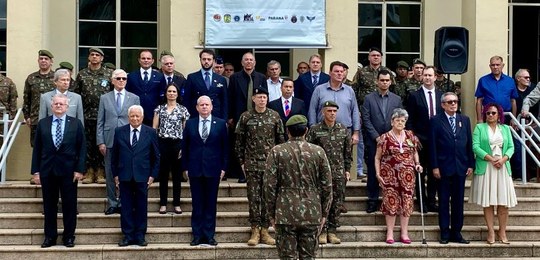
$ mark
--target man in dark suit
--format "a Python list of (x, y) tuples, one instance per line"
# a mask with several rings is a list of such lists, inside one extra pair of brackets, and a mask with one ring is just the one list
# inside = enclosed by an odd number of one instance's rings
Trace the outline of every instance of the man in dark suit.
[(300, 99), (304, 101), (306, 108), (310, 108), (310, 103), (313, 92), (316, 86), (320, 85), (329, 81), (330, 80), (330, 76), (322, 71), (322, 57), (318, 54), (313, 54), (309, 60), (309, 67), (310, 71), (300, 75), (294, 83), (295, 87), (295, 96)]
[(178, 92), (179, 100), (183, 99), (185, 91), (184, 91), (186, 79), (183, 74), (176, 70), (175, 69), (175, 59), (171, 52), (167, 51), (162, 51), (160, 59), (161, 67), (160, 71), (164, 76), (167, 86), (168, 86), (174, 83), (180, 90), (180, 94)]
[[(438, 114), (444, 113), (439, 101), (441, 100), (442, 92), (435, 89), (435, 68), (432, 66), (427, 66), (423, 71), (423, 83), (417, 91), (410, 93), (406, 107), (410, 116), (406, 124), (407, 129), (412, 130), (419, 139), (423, 148), (419, 152), (420, 162), (424, 169), (423, 176), (416, 182), (417, 192), (417, 203), (421, 202), (419, 188), (422, 184), (422, 200), (425, 205), (418, 205), (423, 207), (423, 212), (438, 212), (436, 197), (438, 182), (433, 176), (429, 158), (429, 145), (430, 131), (429, 122), (430, 118)], [(426, 189), (425, 177), (427, 174), (427, 187)]]
[[(242, 70), (231, 75), (229, 80), (228, 95), (229, 99), (228, 122), (230, 136), (229, 137), (229, 143), (234, 144), (235, 142), (235, 127), (241, 114), (246, 111), (250, 110), (254, 107), (252, 99), (252, 94), (254, 89), (259, 88), (265, 89), (268, 92), (267, 82), (264, 74), (255, 71), (255, 67), (256, 61), (254, 55), (250, 52), (248, 52), (243, 55), (241, 63), (243, 68)], [(231, 176), (239, 177), (238, 182), (245, 183), (246, 179), (241, 168), (236, 158), (233, 145), (231, 145), (230, 158), (230, 162), (228, 173)]]
[(198, 98), (203, 95), (207, 96), (211, 99), (213, 107), (212, 114), (214, 116), (226, 120), (228, 115), (227, 81), (224, 77), (212, 71), (215, 54), (213, 50), (209, 49), (203, 49), (199, 54), (201, 69), (188, 75), (185, 87), (185, 93), (183, 101), (184, 106), (187, 108), (192, 118), (198, 116), (196, 108)]
[[(463, 224), (464, 194), (465, 180), (473, 171), (475, 164), (472, 148), (472, 137), (470, 121), (468, 117), (457, 113), (459, 99), (455, 93), (449, 92), (442, 95), (441, 103), (444, 113), (437, 114), (430, 121), (431, 134), (429, 143), (431, 164), (434, 177), (440, 180), (439, 193), (439, 225), (441, 234), (439, 242), (446, 245), (449, 241), (459, 243), (468, 244), (469, 242), (462, 237), (461, 232)], [(450, 199), (451, 197), (451, 215), (449, 211)]]
[(362, 108), (362, 121), (365, 129), (364, 133), (365, 137), (366, 159), (366, 163), (368, 171), (367, 178), (368, 199), (366, 212), (371, 213), (377, 211), (377, 207), (379, 195), (379, 184), (376, 175), (374, 162), (379, 136), (391, 130), (391, 117), (394, 109), (402, 107), (401, 98), (388, 90), (392, 82), (391, 75), (388, 70), (379, 70), (376, 81), (378, 90), (371, 93), (365, 96)]
[(132, 105), (128, 110), (129, 124), (115, 129), (114, 142), (113, 142), (111, 163), (113, 176), (116, 184), (120, 192), (120, 200), (122, 201), (121, 214), (121, 227), (124, 238), (117, 244), (120, 246), (137, 245), (142, 246), (146, 246), (145, 234), (147, 229), (147, 219), (148, 189), (158, 175), (159, 171), (160, 154), (158, 144), (157, 134), (153, 128), (142, 124), (144, 113), (143, 107), (136, 105)]
[(152, 112), (157, 106), (164, 95), (166, 87), (166, 81), (163, 75), (159, 71), (151, 69), (154, 62), (152, 52), (148, 50), (142, 50), (139, 54), (139, 60), (140, 68), (128, 74), (128, 79), (126, 87), (126, 90), (140, 97), (140, 103), (143, 108), (147, 112), (144, 117), (143, 124), (151, 127), (153, 122), (153, 117), (154, 113)]
[(86, 170), (85, 162), (86, 150), (84, 130), (81, 120), (65, 115), (69, 105), (67, 96), (59, 94), (53, 97), (51, 107), (54, 114), (39, 121), (37, 126), (32, 157), (32, 164), (31, 171), (35, 183), (42, 186), (42, 191), (44, 215), (44, 227), (45, 239), (41, 246), (43, 248), (50, 247), (56, 244), (58, 234), (57, 227), (58, 194), (61, 193), (64, 231), (62, 240), (65, 247), (73, 247), (75, 239), (77, 200), (77, 185)]
[(212, 102), (208, 96), (200, 96), (197, 101), (197, 105), (198, 117), (192, 118), (187, 121), (183, 134), (182, 151), (182, 166), (184, 171), (189, 178), (192, 197), (192, 212), (191, 223), (193, 235), (193, 241), (189, 244), (193, 246), (205, 243), (212, 245), (218, 245), (214, 237), (216, 224), (217, 197), (219, 182), (224, 175), (227, 168), (228, 154), (228, 149), (227, 128), (226, 121), (212, 115)]
[[(282, 79), (281, 88), (282, 97), (268, 103), (268, 108), (276, 111), (280, 116), (284, 126), (288, 119), (294, 115), (300, 114), (306, 116), (307, 112), (304, 105), (304, 102), (301, 100), (292, 96), (294, 92), (294, 81), (289, 78)], [(285, 130), (285, 140), (288, 140), (287, 132)]]
[(107, 202), (108, 207), (104, 215), (110, 215), (116, 213), (120, 213), (120, 202), (117, 196), (115, 184), (112, 173), (111, 164), (112, 152), (115, 130), (118, 127), (123, 126), (129, 123), (128, 118), (128, 108), (134, 105), (140, 105), (140, 100), (138, 96), (125, 90), (127, 79), (127, 75), (125, 71), (121, 69), (117, 69), (112, 74), (111, 80), (114, 90), (101, 96), (98, 109), (96, 136), (96, 143), (100, 152), (104, 157), (106, 181)]

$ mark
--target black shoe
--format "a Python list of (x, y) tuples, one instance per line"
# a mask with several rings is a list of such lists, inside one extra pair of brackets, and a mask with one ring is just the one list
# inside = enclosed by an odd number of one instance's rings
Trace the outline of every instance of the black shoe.
[(201, 244), (201, 239), (199, 238), (194, 238), (190, 243), (191, 246), (196, 246)]
[(438, 212), (439, 210), (439, 208), (437, 204), (429, 204), (427, 208), (428, 212)]
[(460, 239), (451, 240), (451, 242), (463, 244), (468, 244), (471, 242), (467, 240), (466, 240), (462, 238)]
[(107, 215), (111, 215), (115, 213), (117, 213), (117, 208), (113, 207), (109, 207), (105, 212), (104, 214)]
[(46, 248), (56, 245), (56, 239), (51, 238), (47, 238), (47, 237), (43, 240), (45, 241), (41, 244), (41, 248)]
[(372, 213), (377, 211), (377, 203), (375, 202), (368, 202), (368, 205), (366, 211), (368, 213)]
[(219, 243), (213, 238), (211, 238), (208, 240), (208, 244), (214, 246), (215, 246)]
[(143, 247), (148, 245), (148, 242), (146, 240), (142, 239), (143, 240), (139, 240), (136, 244), (139, 246), (143, 246)]
[(121, 214), (121, 207), (116, 207), (115, 209), (115, 213), (120, 214)]
[(72, 237), (70, 238), (69, 238), (65, 240), (64, 240), (63, 244), (65, 245), (63, 246), (70, 247), (74, 247), (75, 243), (74, 244), (75, 239), (76, 238)]
[(247, 181), (245, 177), (240, 178), (238, 179), (238, 183), (246, 183)]
[(128, 238), (123, 238), (118, 244), (118, 246), (123, 247), (130, 245), (130, 240), (126, 239)]
[(439, 242), (441, 244), (448, 244), (449, 242), (449, 240), (447, 239), (440, 239)]

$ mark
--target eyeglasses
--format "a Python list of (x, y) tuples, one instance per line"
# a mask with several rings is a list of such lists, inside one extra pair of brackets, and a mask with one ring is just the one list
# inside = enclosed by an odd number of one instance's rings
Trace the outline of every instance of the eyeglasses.
[(530, 79), (530, 76), (522, 76), (522, 78), (526, 79)]
[(485, 113), (487, 114), (485, 115), (490, 116), (495, 115), (498, 113), (494, 111), (489, 111)]
[(115, 79), (118, 81), (126, 81), (127, 79), (127, 77), (116, 77)]
[(450, 100), (443, 102), (450, 105), (453, 104), (457, 104), (458, 102), (458, 100)]

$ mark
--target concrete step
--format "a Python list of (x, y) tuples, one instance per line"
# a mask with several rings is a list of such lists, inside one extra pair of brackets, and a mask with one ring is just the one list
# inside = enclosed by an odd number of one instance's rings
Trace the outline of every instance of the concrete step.
[[(130, 246), (122, 248), (112, 244), (88, 245), (77, 245), (73, 248), (67, 248), (63, 246), (54, 246), (50, 248), (42, 249), (38, 245), (26, 246), (0, 246), (0, 254), (3, 259), (38, 259), (42, 260), (55, 259), (168, 259), (277, 259), (277, 249), (273, 246), (261, 245), (250, 247), (243, 243), (221, 243), (214, 247), (204, 245), (193, 247), (186, 244), (157, 244), (151, 243), (146, 247)], [(516, 257), (529, 259), (540, 255), (539, 242), (516, 241), (509, 245), (498, 244), (488, 245), (483, 242), (474, 242), (468, 245), (457, 245), (453, 244), (441, 245), (433, 243), (423, 244), (414, 242), (409, 245), (398, 243), (389, 246), (383, 242), (367, 242), (363, 243), (347, 242), (337, 245), (321, 245), (317, 251), (318, 259), (351, 259), (372, 258), (440, 258), (448, 259), (448, 255), (454, 258), (494, 258), (499, 257), (507, 259)]]

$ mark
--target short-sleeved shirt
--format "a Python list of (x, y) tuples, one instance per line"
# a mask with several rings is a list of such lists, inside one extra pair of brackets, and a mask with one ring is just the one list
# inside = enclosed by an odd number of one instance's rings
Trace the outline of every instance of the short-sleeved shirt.
[(475, 95), (475, 97), (479, 98), (483, 98), (482, 105), (485, 105), (491, 103), (496, 103), (502, 106), (503, 110), (506, 112), (510, 112), (512, 108), (511, 103), (511, 99), (515, 99), (519, 98), (515, 85), (514, 80), (510, 77), (504, 74), (503, 73), (498, 81), (491, 73), (484, 76), (479, 79)]
[(182, 139), (183, 126), (183, 122), (189, 119), (190, 115), (186, 107), (179, 104), (169, 113), (167, 110), (167, 104), (163, 105), (159, 105), (154, 111), (158, 116), (159, 118), (158, 131), (158, 137), (163, 138)]

